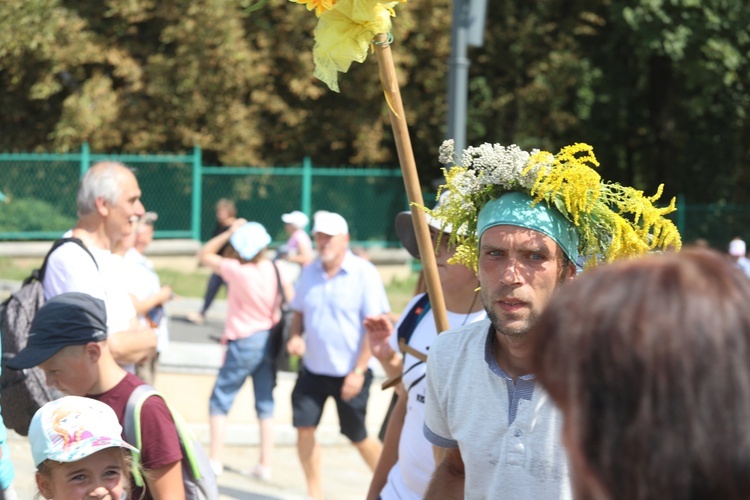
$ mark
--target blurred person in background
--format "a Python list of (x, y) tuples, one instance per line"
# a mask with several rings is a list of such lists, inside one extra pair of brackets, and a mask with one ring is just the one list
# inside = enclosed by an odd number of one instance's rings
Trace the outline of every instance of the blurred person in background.
[(309, 264), (314, 259), (312, 244), (311, 240), (305, 231), (305, 227), (309, 224), (309, 218), (303, 212), (297, 211), (281, 215), (282, 220), (285, 224), (285, 231), (289, 237), (283, 248), (284, 259), (290, 262), (296, 263), (303, 267)]
[[(212, 272), (209, 278), (204, 296), (204, 304), (199, 312), (194, 311), (187, 314), (186, 319), (195, 324), (201, 325), (205, 323), (206, 314), (222, 285), (226, 284), (218, 273)], [(220, 198), (215, 207), (216, 220), (217, 222), (212, 234), (212, 238), (228, 230), (232, 224), (236, 221), (236, 207), (234, 201), (224, 198)], [(217, 253), (223, 256), (229, 249), (229, 245), (224, 245)]]
[(289, 237), (286, 243), (280, 246), (277, 253), (276, 262), (280, 268), (283, 268), (286, 275), (294, 282), (298, 279), (302, 269), (312, 261), (314, 257), (311, 239), (306, 232), (304, 228), (309, 224), (309, 218), (302, 212), (298, 211), (282, 214), (281, 220), (285, 223), (284, 230)]
[(290, 355), (303, 356), (296, 384), (292, 394), (293, 424), (298, 433), (297, 448), (306, 479), (308, 496), (317, 499), (323, 498), (321, 479), (321, 450), (315, 439), (315, 432), (320, 421), (326, 400), (331, 396), (336, 402), (342, 434), (352, 442), (370, 468), (374, 470), (381, 450), (380, 441), (367, 435), (365, 423), (369, 391), (373, 376), (370, 366), (371, 352), (363, 322), (367, 316), (377, 316), (388, 313), (390, 309), (380, 274), (373, 264), (354, 255), (349, 249), (349, 234), (347, 222), (340, 214), (324, 211), (315, 213), (313, 231), (318, 258), (304, 268), (297, 284), (296, 294), (290, 305), (294, 312), (287, 347)]
[[(287, 279), (281, 274), (278, 279), (274, 263), (265, 256), (266, 247), (271, 241), (271, 237), (260, 223), (236, 219), (229, 229), (209, 240), (199, 252), (201, 262), (224, 280), (228, 286), (228, 308), (225, 329), (220, 342), (226, 346), (225, 360), (219, 371), (210, 399), (209, 408), (210, 439), (210, 458), (216, 475), (223, 473), (222, 456), (227, 424), (227, 416), (240, 389), (248, 378), (252, 378), (260, 435), (260, 460), (249, 472), (254, 478), (268, 481), (271, 477), (271, 457), (274, 446), (273, 417), (274, 407), (273, 390), (275, 383), (275, 371), (270, 351), (269, 335), (271, 327), (280, 320), (281, 297), (278, 287), (280, 278), (286, 297), (292, 297), (294, 292)], [(224, 257), (219, 253), (228, 245), (238, 258)]]
[(728, 253), (731, 260), (734, 264), (736, 268), (740, 269), (746, 276), (750, 277), (750, 261), (746, 256), (746, 242), (737, 236), (730, 241), (728, 249)]
[(750, 410), (750, 281), (740, 274), (717, 252), (696, 248), (624, 261), (584, 273), (551, 301), (535, 326), (534, 366), (539, 381), (564, 415), (562, 439), (568, 455), (575, 498), (582, 500), (673, 500), (706, 499), (738, 500), (750, 498), (750, 440), (747, 435)]
[(123, 239), (115, 252), (123, 258), (123, 264), (126, 270), (124, 274), (126, 287), (130, 295), (142, 326), (150, 328), (156, 332), (158, 340), (156, 356), (136, 365), (136, 375), (150, 385), (154, 385), (155, 376), (158, 368), (158, 356), (167, 350), (169, 342), (168, 320), (165, 310), (165, 304), (174, 297), (171, 287), (161, 285), (159, 275), (155, 272), (153, 263), (143, 255), (146, 249), (153, 240), (154, 232), (154, 224), (159, 216), (154, 212), (146, 212), (136, 224), (134, 232), (129, 236)]

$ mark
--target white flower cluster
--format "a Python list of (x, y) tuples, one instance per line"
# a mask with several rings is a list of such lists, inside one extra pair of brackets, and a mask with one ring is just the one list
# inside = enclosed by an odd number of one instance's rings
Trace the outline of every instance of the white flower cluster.
[[(478, 178), (480, 185), (498, 185), (508, 190), (517, 188), (524, 179), (522, 175), (530, 156), (528, 152), (523, 151), (516, 144), (505, 147), (499, 144), (485, 143), (477, 147), (470, 147), (465, 150), (462, 156), (463, 167), (470, 167), (479, 173)], [(522, 186), (528, 189), (532, 186)]]
[[(551, 165), (535, 165), (530, 171), (523, 175), (530, 157), (537, 154), (539, 150), (535, 149), (530, 152), (523, 151), (516, 145), (505, 146), (498, 144), (485, 143), (477, 147), (471, 146), (463, 151), (460, 165), (468, 170), (456, 176), (453, 183), (453, 189), (466, 196), (470, 196), (482, 190), (489, 185), (497, 185), (508, 190), (521, 188), (528, 191), (532, 188), (537, 178), (540, 168), (550, 169)], [(440, 148), (440, 163), (447, 164), (454, 162), (454, 140), (445, 140)]]
[(455, 144), (453, 139), (450, 139), (443, 142), (439, 149), (439, 162), (444, 165), (449, 165), (453, 164), (454, 160), (454, 154)]

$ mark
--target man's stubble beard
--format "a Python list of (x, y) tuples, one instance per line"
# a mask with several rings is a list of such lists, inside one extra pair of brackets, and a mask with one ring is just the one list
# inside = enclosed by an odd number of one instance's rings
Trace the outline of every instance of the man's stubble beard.
[(499, 317), (493, 308), (492, 300), (480, 289), (480, 294), (484, 308), (494, 328), (497, 333), (506, 337), (507, 339), (515, 342), (522, 341), (538, 319), (538, 316), (531, 311), (530, 314), (526, 321), (526, 325), (516, 328), (512, 328), (502, 323)]

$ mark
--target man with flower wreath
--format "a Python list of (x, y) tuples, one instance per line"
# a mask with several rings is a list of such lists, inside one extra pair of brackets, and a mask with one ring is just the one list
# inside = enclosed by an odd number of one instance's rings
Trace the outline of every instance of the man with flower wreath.
[[(460, 164), (446, 172), (447, 187), (454, 194), (448, 203), (428, 212), (452, 227), (465, 229), (451, 233), (451, 242), (458, 246), (454, 259), (478, 270), (482, 301), (489, 319), (444, 332), (432, 345), (428, 358), (424, 435), (434, 446), (447, 449), (433, 476), (425, 498), (572, 499), (566, 455), (560, 439), (562, 417), (529, 370), (533, 337), (542, 333), (532, 328), (554, 292), (576, 275), (576, 262), (583, 261), (585, 268), (617, 258), (636, 255), (661, 248), (680, 247), (679, 235), (674, 225), (663, 216), (674, 210), (674, 199), (666, 209), (652, 206), (659, 196), (645, 197), (641, 191), (603, 182), (592, 167), (598, 166), (591, 147), (582, 143), (566, 147), (556, 155), (540, 151), (524, 152), (517, 147), (486, 144), (464, 150)], [(441, 147), (441, 162), (452, 158), (454, 150), (450, 141)]]

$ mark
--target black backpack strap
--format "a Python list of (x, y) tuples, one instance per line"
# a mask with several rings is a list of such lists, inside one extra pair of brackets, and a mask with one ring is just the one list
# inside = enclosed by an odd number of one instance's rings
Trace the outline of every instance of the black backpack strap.
[(283, 311), (288, 303), (282, 284), (279, 271), (277, 266), (275, 262), (271, 261), (272, 265), (273, 265), (277, 281), (278, 288), (278, 292), (281, 296), (282, 301), (281, 308)]
[(406, 316), (398, 327), (397, 335), (399, 340), (403, 338), (407, 344), (419, 322), (430, 308), (429, 297), (426, 293), (416, 301), (412, 308), (408, 312)]
[(65, 238), (61, 238), (55, 241), (53, 245), (46, 255), (41, 268), (37, 272), (35, 277), (40, 281), (43, 281), (46, 270), (49, 257), (55, 250), (66, 243), (74, 243), (81, 247), (91, 258), (98, 270), (98, 264), (92, 253), (80, 239), (75, 237), (69, 237)]

